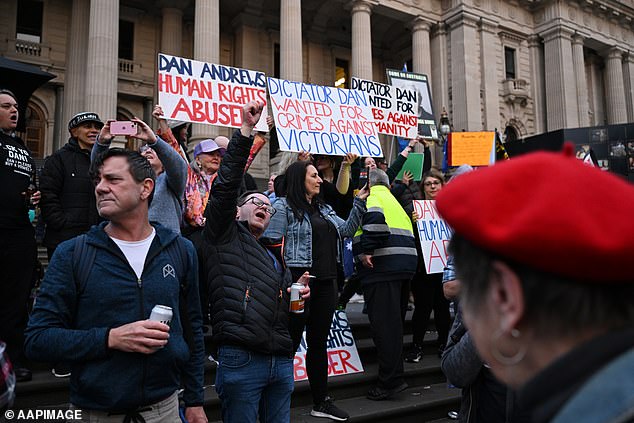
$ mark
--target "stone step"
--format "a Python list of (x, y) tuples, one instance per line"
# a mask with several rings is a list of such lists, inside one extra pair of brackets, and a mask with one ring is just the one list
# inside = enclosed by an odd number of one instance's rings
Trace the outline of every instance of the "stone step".
[[(387, 400), (381, 401), (373, 401), (366, 399), (364, 395), (336, 400), (336, 405), (350, 414), (349, 422), (378, 422), (385, 423), (430, 422), (445, 423), (447, 412), (455, 409), (460, 397), (460, 391), (453, 388), (448, 388), (444, 382), (428, 385), (411, 387)], [(328, 420), (312, 417), (310, 413), (313, 404), (301, 405), (296, 405), (294, 396), (291, 407), (291, 423), (311, 423), (328, 422)], [(213, 420), (210, 415), (210, 422), (219, 422), (221, 419)]]

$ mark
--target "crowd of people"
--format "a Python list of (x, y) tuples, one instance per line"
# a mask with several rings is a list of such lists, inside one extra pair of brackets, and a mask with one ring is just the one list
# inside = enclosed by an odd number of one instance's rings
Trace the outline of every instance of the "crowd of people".
[[(388, 399), (407, 388), (403, 362), (420, 363), (431, 310), (438, 333), (436, 349), (448, 381), (464, 390), (459, 419), (463, 422), (625, 422), (634, 420), (634, 382), (617, 376), (634, 373), (633, 278), (624, 264), (634, 251), (634, 229), (629, 215), (634, 205), (634, 189), (625, 182), (559, 154), (535, 154), (473, 172), (469, 166), (458, 167), (448, 185), (443, 174), (432, 168), (427, 140), (412, 139), (388, 168), (384, 160), (347, 154), (343, 159), (303, 152), (288, 167), (271, 176), (265, 190), (259, 190), (247, 171), (259, 149), (254, 130), (265, 105), (252, 101), (242, 107), (242, 126), (231, 136), (199, 141), (189, 162), (186, 124), (171, 127), (159, 105), (153, 109), (159, 130), (134, 117), (139, 151), (111, 148), (113, 119), (104, 121), (94, 112), (80, 112), (68, 122), (69, 142), (47, 159), (39, 177), (27, 147), (15, 134), (18, 117), (17, 100), (10, 91), (0, 90), (0, 181), (3, 187), (0, 221), (0, 257), (3, 267), (0, 303), (0, 359), (10, 358), (19, 384), (32, 378), (27, 359), (51, 363), (55, 376), (70, 377), (70, 408), (81, 409), (84, 422), (205, 422), (203, 386), (205, 356), (210, 352), (218, 363), (215, 383), (224, 422), (289, 422), (293, 388), (293, 358), (306, 331), (306, 367), (313, 403), (310, 415), (345, 422), (350, 414), (336, 405), (328, 389), (327, 344), (333, 313), (356, 292), (363, 294), (378, 359), (378, 374), (366, 397), (374, 402)], [(445, 273), (427, 274), (422, 256), (413, 200), (436, 200), (441, 214), (455, 230)], [(36, 244), (29, 210), (37, 206), (47, 229), (43, 240), (50, 262), (29, 317), (27, 305), (34, 279)], [(424, 151), (420, 182), (407, 170), (397, 179), (411, 151)], [(403, 352), (403, 327), (410, 299), (414, 302), (412, 350)], [(290, 312), (291, 284), (299, 283), (304, 313)], [(590, 405), (604, 388), (613, 401), (600, 409)], [(598, 221), (616, 221), (614, 227), (591, 230)], [(204, 333), (210, 331), (212, 351), (205, 351)], [(269, 119), (270, 138), (274, 147), (275, 125)], [(597, 189), (605, 194), (600, 202), (592, 201)], [(457, 311), (452, 325), (450, 300)]]

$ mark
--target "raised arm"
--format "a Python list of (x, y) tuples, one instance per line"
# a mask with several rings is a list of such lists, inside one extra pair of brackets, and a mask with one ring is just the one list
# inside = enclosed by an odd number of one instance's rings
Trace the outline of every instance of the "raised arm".
[(252, 101), (243, 106), (242, 125), (240, 130), (234, 132), (223, 159), (217, 176), (211, 189), (211, 195), (205, 213), (206, 221), (204, 231), (206, 238), (211, 241), (217, 241), (224, 233), (232, 228), (231, 224), (235, 219), (237, 208), (237, 199), (242, 181), (244, 171), (253, 141), (251, 133), (260, 116), (263, 106), (261, 102)]

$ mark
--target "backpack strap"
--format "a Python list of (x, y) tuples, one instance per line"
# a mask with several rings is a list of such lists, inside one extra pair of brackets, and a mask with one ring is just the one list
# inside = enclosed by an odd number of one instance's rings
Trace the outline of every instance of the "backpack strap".
[(183, 335), (191, 353), (194, 351), (194, 340), (193, 331), (187, 305), (187, 292), (188, 288), (186, 273), (188, 257), (183, 241), (179, 236), (174, 241), (169, 244), (166, 249), (170, 257), (176, 268), (177, 274), (179, 277), (179, 315), (183, 331)]
[(72, 266), (77, 297), (78, 299), (85, 288), (90, 271), (94, 263), (96, 254), (96, 248), (88, 243), (86, 234), (83, 234), (76, 237), (74, 241), (74, 247), (72, 261)]

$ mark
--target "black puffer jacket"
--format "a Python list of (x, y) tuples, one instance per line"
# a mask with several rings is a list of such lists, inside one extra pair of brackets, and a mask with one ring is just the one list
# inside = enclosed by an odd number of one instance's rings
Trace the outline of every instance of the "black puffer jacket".
[(95, 187), (89, 177), (90, 157), (90, 151), (81, 149), (76, 139), (71, 138), (69, 142), (47, 159), (42, 170), (40, 180), (40, 188), (42, 195), (40, 206), (46, 227), (46, 232), (43, 242), (46, 247), (54, 248), (61, 242), (86, 232), (93, 225), (99, 222), (94, 191)]
[(264, 245), (251, 234), (246, 223), (235, 221), (237, 200), (245, 166), (253, 140), (242, 136), (237, 130), (232, 137), (211, 191), (210, 201), (205, 212), (206, 224), (204, 229), (203, 256), (208, 285), (214, 345), (236, 345), (255, 352), (293, 357), (292, 343), (288, 328), (288, 296), (286, 289), (291, 283), (290, 271), (284, 269), (280, 274), (276, 271), (274, 262)]

